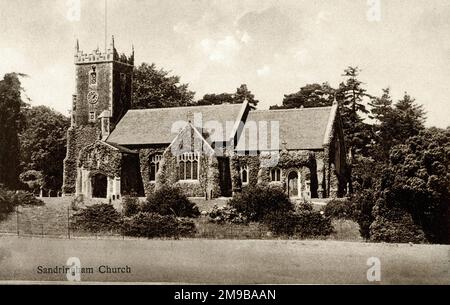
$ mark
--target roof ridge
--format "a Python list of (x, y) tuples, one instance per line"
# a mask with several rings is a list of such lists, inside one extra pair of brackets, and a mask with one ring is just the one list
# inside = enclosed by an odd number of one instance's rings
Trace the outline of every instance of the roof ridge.
[(298, 111), (309, 110), (326, 109), (330, 109), (333, 107), (331, 106), (324, 106), (320, 107), (315, 107), (297, 108), (279, 109), (268, 109), (252, 110), (248, 113), (257, 112), (280, 112), (285, 111), (283, 112), (290, 111)]
[(166, 107), (153, 108), (135, 109), (130, 109), (127, 111), (154, 111), (158, 110), (177, 109), (192, 108), (207, 107), (211, 107), (226, 106), (242, 106), (243, 103), (232, 103), (234, 104), (227, 103), (223, 103), (225, 104), (209, 105), (194, 105), (186, 106)]

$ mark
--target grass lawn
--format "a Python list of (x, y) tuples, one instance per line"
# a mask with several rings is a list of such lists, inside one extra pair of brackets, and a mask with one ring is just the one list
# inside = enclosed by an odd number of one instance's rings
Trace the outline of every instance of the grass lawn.
[[(320, 283), (403, 284), (450, 284), (449, 265), (449, 246), (435, 245), (383, 244), (353, 242), (312, 240), (218, 240), (198, 239), (176, 240), (148, 240), (142, 239), (128, 240), (58, 239), (46, 238), (8, 237), (2, 236), (0, 240), (0, 280), (33, 281), (66, 281), (66, 274), (38, 274), (38, 266), (48, 267), (65, 266), (69, 257), (79, 257), (82, 267), (92, 268), (93, 274), (81, 274), (81, 280), (87, 282), (117, 282), (220, 283)], [(381, 263), (381, 282), (367, 282), (367, 260), (371, 257), (378, 257)], [(98, 271), (99, 266), (122, 267), (131, 267), (131, 272), (124, 274), (103, 274)]]

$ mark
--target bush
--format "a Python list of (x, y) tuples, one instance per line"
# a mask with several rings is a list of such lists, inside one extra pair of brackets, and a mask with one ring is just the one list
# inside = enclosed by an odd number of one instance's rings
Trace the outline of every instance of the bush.
[(136, 197), (124, 196), (123, 199), (122, 203), (123, 205), (123, 212), (122, 210), (123, 215), (127, 216), (128, 217), (132, 216), (136, 214), (140, 211), (140, 202), (138, 198)]
[(11, 192), (4, 188), (0, 185), (0, 220), (3, 220), (7, 218), (9, 214), (13, 212), (15, 208), (15, 205), (13, 200), (11, 200), (12, 195)]
[(121, 226), (121, 215), (115, 209), (112, 205), (108, 204), (95, 204), (82, 209), (73, 215), (72, 216), (72, 227), (78, 229), (96, 233), (100, 232), (104, 232), (119, 231)]
[(331, 218), (324, 216), (321, 212), (306, 208), (305, 208), (295, 212), (269, 213), (264, 219), (264, 223), (266, 223), (271, 231), (276, 235), (298, 236), (303, 238), (325, 236), (330, 235), (333, 231), (333, 227), (331, 223)]
[(427, 240), (424, 231), (418, 226), (414, 222), (410, 214), (404, 211), (397, 209), (393, 209), (390, 211), (382, 215), (376, 217), (374, 222), (370, 226), (370, 237), (371, 241), (379, 242), (404, 243), (412, 242), (413, 243), (425, 243)]
[(374, 217), (372, 213), (376, 201), (375, 194), (375, 190), (371, 189), (362, 190), (358, 193), (354, 194), (351, 199), (352, 208), (353, 212), (353, 218), (358, 224), (360, 228), (360, 233), (363, 238), (367, 240), (370, 239), (370, 226), (374, 220)]
[(229, 201), (230, 206), (236, 209), (237, 212), (241, 213), (250, 221), (260, 221), (268, 214), (277, 212), (279, 213), (291, 211), (293, 210), (293, 205), (284, 191), (280, 187), (267, 186), (263, 187), (257, 186), (249, 186), (244, 190)]
[(192, 221), (184, 219), (179, 219), (171, 215), (162, 215), (154, 213), (140, 212), (131, 217), (125, 218), (123, 225), (123, 233), (128, 236), (152, 238), (157, 237), (183, 237), (192, 236), (196, 233), (195, 225)]
[(44, 205), (44, 202), (38, 199), (32, 194), (26, 191), (19, 190), (17, 191), (11, 191), (7, 189), (0, 185), (0, 220), (3, 220), (7, 218), (8, 214), (12, 213), (15, 209), (15, 207), (20, 205), (24, 206), (28, 205), (35, 206), (40, 206)]
[(178, 217), (198, 217), (200, 214), (198, 207), (188, 199), (181, 189), (174, 187), (169, 186), (165, 186), (156, 191), (148, 197), (145, 203), (142, 207), (141, 211), (149, 213), (156, 213), (162, 215), (172, 215)]
[(19, 191), (11, 192), (12, 196), (12, 199), (15, 205), (30, 206), (43, 206), (45, 203), (41, 200), (37, 198), (31, 193), (27, 191), (17, 190)]
[(210, 220), (210, 222), (222, 224), (224, 223), (245, 224), (248, 222), (247, 217), (246, 217), (240, 213), (234, 208), (230, 206), (219, 207), (215, 204), (214, 206), (209, 214)]
[(334, 199), (330, 201), (329, 201), (323, 210), (326, 216), (329, 217), (336, 219), (342, 219), (353, 220), (354, 218), (354, 214), (351, 202), (347, 200), (338, 199)]

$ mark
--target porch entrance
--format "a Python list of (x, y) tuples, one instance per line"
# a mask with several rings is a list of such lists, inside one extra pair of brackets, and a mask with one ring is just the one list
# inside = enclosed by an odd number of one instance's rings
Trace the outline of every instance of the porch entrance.
[(232, 193), (231, 173), (230, 170), (230, 162), (229, 158), (225, 157), (218, 157), (219, 177), (220, 181), (220, 185), (221, 195), (225, 197), (231, 197)]
[(298, 173), (295, 171), (291, 171), (288, 176), (288, 193), (289, 197), (298, 197), (299, 193), (298, 186)]
[(92, 191), (92, 197), (95, 198), (106, 198), (107, 196), (107, 177), (104, 175), (100, 173), (96, 174), (91, 177)]

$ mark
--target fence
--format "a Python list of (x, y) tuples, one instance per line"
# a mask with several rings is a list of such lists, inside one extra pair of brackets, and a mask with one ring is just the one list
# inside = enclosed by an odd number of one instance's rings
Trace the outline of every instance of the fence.
[[(20, 206), (4, 220), (0, 222), (0, 234), (5, 235), (10, 235), (40, 237), (50, 237), (71, 239), (72, 238), (118, 238), (122, 239), (129, 238), (133, 239), (135, 237), (128, 237), (124, 235), (121, 229), (111, 232), (104, 232), (98, 233), (81, 231), (76, 229), (71, 221), (71, 217), (75, 212), (70, 207), (68, 203), (61, 204), (60, 199), (54, 203), (48, 203), (43, 206)], [(208, 217), (200, 217), (194, 220), (196, 227), (196, 233), (192, 236), (193, 238), (216, 239), (266, 239), (279, 238), (274, 236), (266, 225), (260, 223), (240, 224), (235, 224), (231, 223), (221, 224), (211, 222)], [(282, 225), (290, 227), (289, 221), (285, 221)]]

